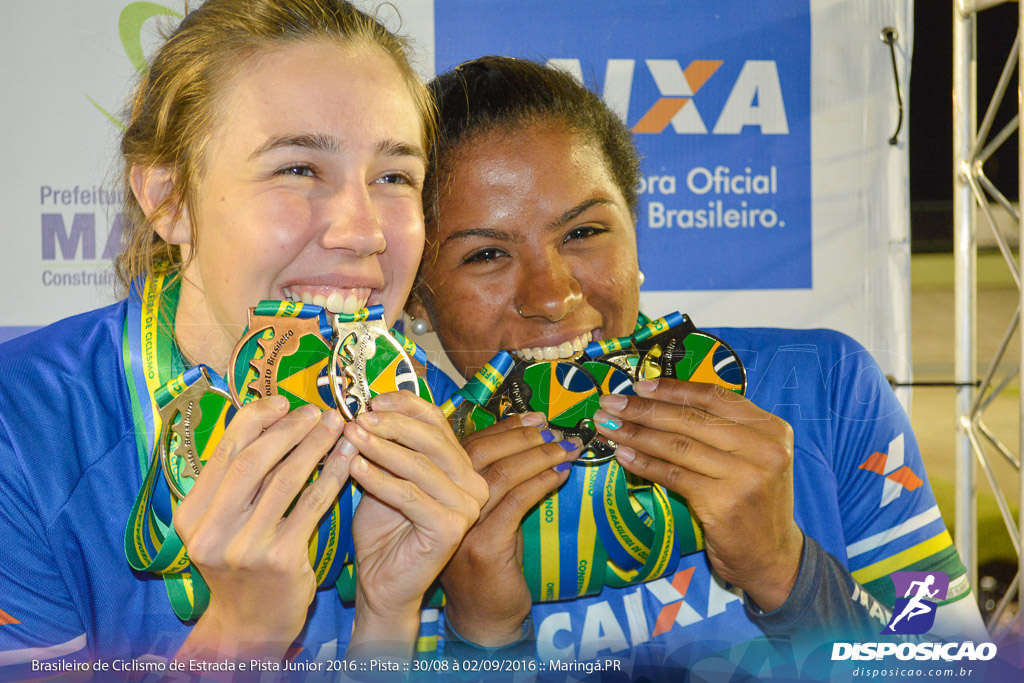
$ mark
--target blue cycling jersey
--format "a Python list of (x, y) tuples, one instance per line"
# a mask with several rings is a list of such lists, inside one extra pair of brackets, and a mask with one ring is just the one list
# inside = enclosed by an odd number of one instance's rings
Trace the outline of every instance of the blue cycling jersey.
[[(174, 615), (161, 577), (130, 570), (123, 548), (124, 528), (142, 482), (122, 357), (122, 338), (128, 301), (70, 318), (0, 346), (0, 590), (0, 680), (39, 676), (31, 671), (32, 660), (134, 659), (145, 654), (171, 658), (192, 628)], [(353, 609), (341, 603), (334, 588), (317, 591), (306, 628), (291, 652), (297, 660), (342, 658), (351, 633)], [(441, 396), (455, 389), (444, 375), (430, 365), (427, 379)], [(424, 636), (436, 631), (437, 610), (424, 610)]]

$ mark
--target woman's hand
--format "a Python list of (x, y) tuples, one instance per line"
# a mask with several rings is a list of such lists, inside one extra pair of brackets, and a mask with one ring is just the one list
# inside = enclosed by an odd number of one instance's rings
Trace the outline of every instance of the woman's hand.
[(349, 656), (359, 658), (388, 656), (409, 660), (418, 634), (422, 599), (475, 521), (487, 499), (487, 484), (473, 469), (469, 459), (439, 409), (407, 391), (378, 395), (371, 403), (372, 409), (344, 427), (345, 439), (360, 452), (351, 462), (351, 475), (365, 490), (353, 518), (357, 576), (355, 629), (349, 647)]
[(566, 481), (571, 464), (580, 454), (579, 440), (564, 440), (558, 431), (539, 428), (545, 425), (544, 415), (538, 413), (510, 417), (493, 426), (469, 435), (463, 442), (475, 469), (483, 475), (489, 489), (489, 497), (477, 523), (468, 533), (441, 577), (446, 596), (446, 618), (457, 633), (477, 645), (495, 647), (513, 642), (521, 638), (523, 621), (530, 613), (532, 599), (522, 571), (523, 551), (522, 521), (531, 508)]
[[(335, 445), (341, 432), (342, 418), (337, 411), (322, 412), (310, 405), (289, 413), (287, 398), (276, 396), (254, 402), (238, 410), (189, 493), (174, 511), (173, 525), (210, 590), (210, 602), (178, 655), (192, 657), (282, 657), (305, 623), (317, 585), (308, 554), (309, 538), (347, 480), (351, 455)], [(302, 490), (321, 458), (330, 451), (318, 480)]]
[(662, 378), (633, 385), (638, 396), (604, 395), (594, 421), (602, 434), (620, 445), (616, 458), (625, 469), (683, 496), (704, 527), (705, 549), (714, 570), (725, 580), (745, 590), (762, 610), (770, 611), (784, 604), (797, 578), (804, 539), (793, 517), (793, 433), (789, 424), (738, 394), (716, 385)]

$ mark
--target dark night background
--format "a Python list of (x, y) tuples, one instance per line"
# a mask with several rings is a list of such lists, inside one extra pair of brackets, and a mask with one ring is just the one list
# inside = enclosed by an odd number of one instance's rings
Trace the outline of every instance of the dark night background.
[[(915, 4), (915, 30), (910, 91), (909, 95), (911, 224), (912, 248), (914, 252), (950, 251), (952, 247), (952, 38), (953, 1), (917, 0)], [(1018, 5), (1013, 1), (978, 13), (978, 120), (980, 124), (1013, 43), (1018, 23)], [(1017, 200), (1017, 138), (1015, 133), (990, 159), (985, 166), (986, 174), (1009, 199)], [(1013, 78), (993, 127), (993, 135), (1015, 115), (1017, 81)]]

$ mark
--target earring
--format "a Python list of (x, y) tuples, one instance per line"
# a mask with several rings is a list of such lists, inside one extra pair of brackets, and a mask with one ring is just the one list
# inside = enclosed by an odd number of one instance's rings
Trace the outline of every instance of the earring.
[(410, 316), (411, 320), (410, 328), (413, 333), (420, 336), (427, 334), (429, 331), (429, 324), (425, 318), (414, 318)]
[(645, 279), (645, 275), (642, 271), (638, 269), (638, 281), (640, 286), (644, 285)]

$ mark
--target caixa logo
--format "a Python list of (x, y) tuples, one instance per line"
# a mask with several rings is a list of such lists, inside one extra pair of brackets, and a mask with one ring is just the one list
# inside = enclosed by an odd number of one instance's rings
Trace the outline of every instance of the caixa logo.
[[(746, 60), (732, 84), (724, 104), (719, 112), (701, 111), (698, 105), (698, 93), (716, 74), (724, 62), (720, 60), (692, 60), (685, 67), (675, 59), (645, 59), (644, 64), (654, 82), (660, 97), (648, 105), (639, 119), (629, 116), (637, 59), (608, 59), (606, 65), (602, 99), (636, 134), (658, 134), (670, 127), (678, 134), (708, 134), (706, 120), (715, 117), (711, 132), (717, 135), (739, 134), (747, 125), (759, 129), (761, 134), (782, 135), (789, 133), (789, 125), (776, 62), (771, 60)], [(583, 84), (583, 68), (580, 60), (575, 58), (548, 59), (548, 65), (566, 71)]]

